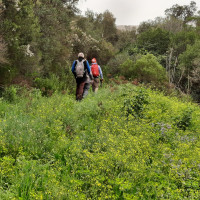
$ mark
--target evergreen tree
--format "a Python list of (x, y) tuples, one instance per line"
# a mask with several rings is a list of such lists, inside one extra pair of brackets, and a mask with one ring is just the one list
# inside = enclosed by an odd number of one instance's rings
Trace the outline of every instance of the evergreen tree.
[(166, 31), (160, 28), (152, 28), (140, 34), (137, 39), (137, 45), (139, 48), (143, 48), (148, 51), (156, 55), (161, 55), (165, 54), (168, 48), (169, 43), (170, 41), (170, 37), (169, 32)]
[(70, 58), (72, 51), (70, 40), (70, 22), (75, 11), (74, 4), (72, 3), (77, 3), (77, 1), (69, 1), (57, 0), (53, 1), (47, 0), (42, 0), (40, 4), (38, 3), (36, 9), (36, 13), (38, 17), (40, 22), (41, 32), (41, 37), (39, 43), (40, 49), (42, 53), (42, 58), (40, 64), (42, 66), (43, 70), (42, 69), (43, 74), (55, 73), (58, 74), (63, 71), (66, 66), (67, 62)]
[(117, 31), (116, 27), (115, 22), (116, 19), (114, 17), (112, 13), (107, 10), (103, 14), (102, 24), (103, 28), (103, 36), (105, 39), (113, 44), (116, 43), (117, 39)]
[(36, 72), (38, 69), (38, 65), (40, 58), (38, 50), (38, 46), (37, 44), (40, 34), (40, 28), (37, 17), (35, 16), (34, 9), (34, 5), (32, 1), (26, 0), (14, 1), (16, 0), (3, 0), (3, 4), (5, 8), (3, 15), (3, 32), (4, 38), (8, 46), (8, 54), (10, 65), (8, 66), (12, 72), (19, 73), (24, 75), (28, 73)]

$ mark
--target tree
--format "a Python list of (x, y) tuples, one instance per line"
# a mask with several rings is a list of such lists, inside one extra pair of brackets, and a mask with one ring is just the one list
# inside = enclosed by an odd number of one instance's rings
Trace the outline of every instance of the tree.
[(139, 28), (138, 26), (137, 32), (140, 34), (149, 30), (155, 27), (154, 24), (155, 23), (151, 20), (150, 20), (140, 23)]
[(169, 32), (164, 30), (160, 28), (152, 28), (138, 35), (137, 41), (137, 45), (139, 48), (143, 48), (148, 51), (156, 55), (161, 55), (165, 54), (168, 48), (168, 46), (170, 42), (170, 37)]
[(195, 23), (196, 30), (199, 34), (200, 32), (200, 11), (198, 11), (198, 14), (194, 16), (189, 18), (188, 21), (189, 22), (193, 23), (194, 25)]
[(128, 30), (124, 31), (118, 30), (117, 34), (118, 40), (115, 45), (118, 50), (119, 48), (119, 52), (121, 52), (128, 48), (129, 47), (133, 44), (135, 43), (136, 39), (136, 30), (134, 29), (130, 31)]
[(199, 53), (200, 45), (200, 40), (198, 40), (192, 45), (188, 45), (186, 51), (181, 54), (180, 57), (180, 62), (179, 67), (181, 71), (181, 75), (179, 81), (179, 82), (182, 86), (186, 86), (182, 88), (189, 94), (190, 93), (192, 88), (193, 93), (197, 93), (197, 91), (200, 92), (200, 90), (198, 89), (200, 85), (200, 51)]
[(171, 83), (178, 84), (179, 76), (179, 71), (178, 67), (179, 63), (179, 55), (186, 51), (187, 45), (194, 44), (198, 37), (198, 34), (193, 30), (188, 31), (190, 30), (184, 29), (186, 30), (171, 35), (169, 48), (167, 52), (166, 65), (166, 69), (168, 73), (169, 81)]
[(78, 0), (18, 0), (20, 1), (12, 0), (3, 0), (4, 11), (2, 17), (2, 23), (1, 30), (3, 30), (2, 34), (7, 45), (8, 59), (9, 63), (4, 64), (4, 68), (11, 72), (12, 76), (14, 76), (18, 74), (36, 76), (47, 75), (53, 72), (59, 75), (64, 71), (66, 66), (69, 61), (72, 54), (72, 45), (70, 42), (70, 32), (71, 30), (70, 23), (78, 11), (76, 7)]
[(168, 16), (183, 20), (184, 23), (186, 23), (188, 18), (194, 16), (195, 13), (197, 9), (196, 4), (196, 2), (192, 1), (191, 0), (190, 5), (187, 5), (181, 6), (177, 4), (173, 5), (171, 8), (165, 10), (165, 14)]
[(24, 74), (31, 73), (38, 70), (39, 62), (40, 58), (38, 50), (37, 42), (40, 35), (40, 29), (37, 17), (35, 16), (34, 9), (34, 5), (32, 1), (26, 0), (17, 1), (11, 0), (3, 0), (3, 4), (5, 8), (3, 15), (3, 32), (4, 38), (7, 44), (8, 48), (9, 61), (10, 65), (9, 67), (11, 71), (16, 71), (16, 73), (20, 73)]
[(127, 59), (125, 62), (120, 65), (120, 69), (121, 73), (120, 74), (124, 76), (127, 80), (133, 78), (137, 76), (135, 73), (134, 63), (131, 59)]
[(113, 15), (112, 13), (107, 10), (103, 13), (103, 17), (102, 21), (103, 31), (102, 35), (107, 41), (112, 43), (113, 45), (117, 40), (117, 29), (115, 24), (115, 20), (116, 20)]
[(124, 52), (121, 52), (117, 54), (116, 54), (112, 57), (111, 58), (107, 64), (107, 73), (112, 75), (113, 77), (117, 75), (118, 76), (122, 75), (123, 74), (122, 69), (123, 71), (122, 66), (122, 65), (126, 60), (130, 60), (130, 56), (128, 55), (127, 51), (122, 51)]
[(40, 30), (41, 36), (38, 44), (40, 48), (41, 53), (41, 57), (40, 65), (42, 68), (42, 74), (46, 76), (52, 73), (59, 75), (64, 71), (67, 64), (67, 60), (70, 60), (72, 53), (72, 45), (70, 42), (70, 38), (71, 30), (70, 23), (76, 12), (75, 6), (78, 1), (69, 1), (57, 0), (53, 1), (47, 0), (42, 0), (40, 4), (37, 5), (36, 9), (36, 14), (39, 19), (40, 25)]
[(99, 14), (92, 12), (94, 11), (88, 10), (85, 13), (85, 17), (81, 16), (78, 16), (76, 19), (76, 23), (77, 27), (81, 29), (83, 31), (88, 35), (90, 35), (97, 40), (101, 39), (102, 37), (103, 28), (102, 23), (103, 18), (101, 13)]
[(182, 31), (183, 31), (183, 24), (182, 20), (172, 17), (168, 17), (164, 19), (163, 24), (162, 22), (159, 26), (160, 28), (165, 30), (171, 33), (175, 33), (174, 34), (179, 32)]
[(148, 55), (144, 55), (139, 59), (137, 60), (134, 66), (134, 70), (133, 70), (135, 74), (135, 78), (136, 78), (140, 81), (144, 82), (145, 83), (150, 83), (157, 84), (157, 87), (159, 83), (160, 84), (162, 85), (167, 79), (165, 70), (162, 65), (160, 65), (157, 59), (154, 55), (150, 54), (146, 54)]
[[(7, 46), (2, 36), (3, 35), (2, 30), (1, 28), (0, 30), (0, 64), (4, 64), (3, 63), (7, 62), (6, 59), (7, 50)], [(3, 10), (3, 6), (1, 2), (0, 4), (0, 21), (4, 20), (2, 18)]]
[(179, 32), (171, 36), (171, 45), (175, 50), (177, 55), (178, 55), (184, 52), (189, 44), (194, 44), (198, 37), (198, 34), (193, 30), (185, 30), (180, 32)]
[[(76, 57), (78, 51), (83, 51), (89, 61), (94, 57), (97, 58), (99, 64), (106, 64), (111, 57), (113, 56), (114, 52), (114, 48), (112, 42), (113, 32), (112, 30), (116, 31), (115, 20), (113, 16), (110, 12), (107, 12), (103, 14), (97, 14), (90, 10), (87, 10), (85, 14), (86, 15), (85, 17), (81, 16), (76, 16), (74, 20), (73, 19), (72, 31), (70, 35), (71, 43), (72, 45), (73, 43), (73, 49), (72, 51), (73, 57)], [(108, 28), (111, 32), (112, 33), (106, 32)], [(105, 33), (107, 34), (102, 34)]]
[(7, 62), (6, 55), (7, 51), (7, 47), (5, 41), (4, 41), (2, 36), (0, 36), (0, 64), (3, 64)]

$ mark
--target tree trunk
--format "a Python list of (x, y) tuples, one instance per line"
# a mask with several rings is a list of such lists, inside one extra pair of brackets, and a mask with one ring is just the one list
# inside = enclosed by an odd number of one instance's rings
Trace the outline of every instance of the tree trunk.
[(173, 48), (170, 48), (169, 53), (169, 57), (167, 61), (166, 69), (168, 73), (169, 84), (170, 83), (174, 82), (172, 81), (173, 77), (172, 79), (171, 69), (171, 65), (173, 52)]

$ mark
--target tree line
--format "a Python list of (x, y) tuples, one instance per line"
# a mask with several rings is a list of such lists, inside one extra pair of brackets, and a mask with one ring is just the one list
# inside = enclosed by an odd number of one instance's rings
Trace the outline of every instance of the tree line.
[(0, 82), (2, 87), (14, 83), (18, 81), (27, 80), (36, 87), (43, 88), (47, 93), (47, 90), (66, 89), (70, 89), (73, 84), (73, 78), (70, 71), (72, 60), (77, 57), (78, 52), (84, 52), (89, 62), (94, 56), (103, 67), (104, 74), (109, 76), (116, 77), (122, 76), (128, 80), (134, 80), (159, 85), (163, 85), (170, 84), (181, 91), (190, 94), (198, 100), (200, 93), (200, 53), (199, 49), (200, 45), (200, 14), (194, 1), (191, 1), (189, 5), (182, 6), (177, 4), (165, 10), (165, 17), (157, 17), (156, 19), (143, 22), (136, 28), (129, 31), (122, 31), (117, 29), (114, 15), (108, 10), (102, 13), (95, 13), (88, 9), (83, 17), (77, 7), (79, 0), (2, 0), (0, 4)]

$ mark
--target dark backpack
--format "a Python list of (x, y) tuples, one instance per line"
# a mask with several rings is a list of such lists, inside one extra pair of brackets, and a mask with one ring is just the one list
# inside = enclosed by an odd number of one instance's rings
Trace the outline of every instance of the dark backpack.
[(99, 75), (99, 71), (98, 64), (92, 64), (91, 68), (92, 74), (94, 77), (98, 77)]
[(83, 78), (85, 75), (85, 67), (83, 62), (86, 60), (79, 61), (78, 59), (77, 62), (75, 69), (76, 77), (79, 78)]

